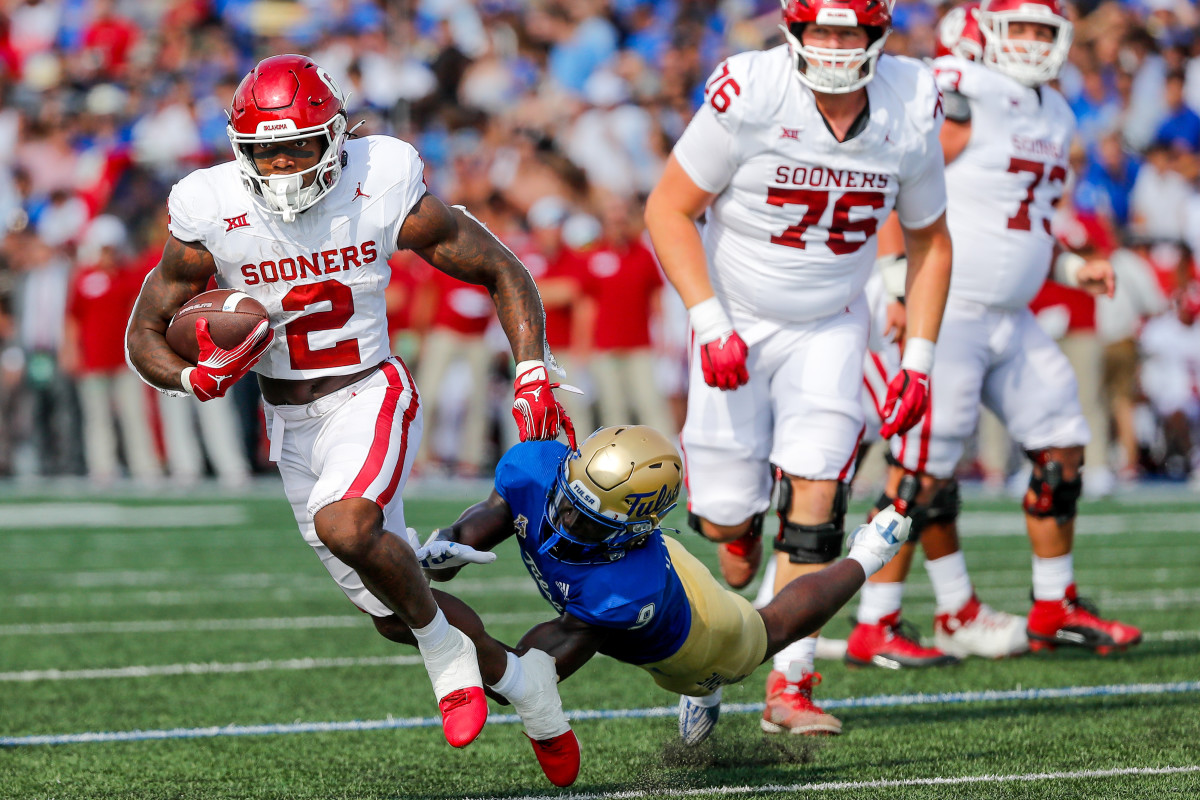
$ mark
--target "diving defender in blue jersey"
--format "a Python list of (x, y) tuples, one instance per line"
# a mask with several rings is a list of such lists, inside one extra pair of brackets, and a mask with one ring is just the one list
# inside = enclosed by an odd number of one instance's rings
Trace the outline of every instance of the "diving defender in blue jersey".
[[(890, 560), (908, 536), (910, 521), (889, 507), (853, 534), (848, 558), (828, 568), (793, 580), (766, 607), (756, 611), (746, 599), (720, 586), (705, 567), (673, 538), (662, 535), (659, 524), (676, 503), (682, 484), (682, 463), (672, 442), (646, 425), (599, 429), (575, 451), (556, 441), (529, 441), (510, 448), (497, 466), (494, 489), (487, 499), (465, 510), (452, 526), (435, 531), (428, 544), (456, 542), (455, 553), (490, 549), (515, 534), (526, 569), (559, 616), (528, 631), (515, 649), (537, 648), (555, 657), (559, 680), (566, 679), (597, 652), (647, 670), (661, 687), (680, 694), (680, 732), (686, 744), (697, 744), (709, 735), (718, 718), (721, 686), (739, 682), (778, 650), (820, 628), (852, 597), (868, 577)], [(459, 567), (427, 571), (434, 580), (449, 580)]]

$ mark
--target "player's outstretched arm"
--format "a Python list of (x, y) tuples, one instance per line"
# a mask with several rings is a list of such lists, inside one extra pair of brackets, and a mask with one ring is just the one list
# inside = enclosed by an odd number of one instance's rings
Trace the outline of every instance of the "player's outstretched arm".
[[(466, 509), (453, 524), (435, 531), (433, 539), (461, 543), (480, 551), (489, 551), (516, 532), (510, 506), (497, 491), (493, 490), (488, 498)], [(425, 573), (434, 581), (447, 581), (454, 577), (462, 567), (451, 567)]]
[(544, 313), (539, 293), (532, 276), (516, 256), (470, 214), (458, 207), (449, 207), (434, 195), (426, 193), (413, 208), (401, 226), (397, 244), (401, 249), (411, 249), (436, 268), (465, 282), (486, 287), (491, 296), (517, 362), (542, 360), (544, 356)]
[(178, 356), (166, 343), (165, 332), (172, 317), (186, 301), (204, 291), (217, 269), (213, 257), (202, 244), (182, 241), (169, 236), (159, 263), (143, 283), (126, 331), (126, 348), (129, 363), (147, 382), (161, 389), (178, 392), (185, 391), (180, 379), (183, 369), (193, 366)]
[(564, 680), (585, 664), (601, 647), (607, 634), (604, 629), (589, 624), (565, 612), (560, 618), (536, 625), (524, 635), (516, 647), (518, 654), (535, 648), (546, 652), (555, 658), (557, 675), (560, 681)]
[(909, 338), (920, 338), (936, 343), (949, 290), (952, 259), (952, 244), (944, 213), (929, 226), (918, 229), (903, 229), (908, 267), (905, 292), (907, 314), (907, 333)]

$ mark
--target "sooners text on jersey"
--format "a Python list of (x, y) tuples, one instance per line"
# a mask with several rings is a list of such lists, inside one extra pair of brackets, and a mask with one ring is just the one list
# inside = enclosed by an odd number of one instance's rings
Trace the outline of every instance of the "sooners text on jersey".
[(1068, 153), (1075, 126), (1074, 116), (1064, 98), (1052, 87), (1031, 88), (981, 64), (948, 55), (933, 62), (941, 90), (963, 94), (970, 103), (972, 132), (968, 146), (946, 169), (946, 181), (951, 210), (947, 217), (954, 248), (951, 296), (1001, 308), (1022, 309), (1033, 299), (1047, 275), (1054, 246), (1050, 223), (1068, 176)]
[(422, 162), (413, 147), (392, 137), (370, 136), (347, 142), (348, 164), (332, 192), (288, 224), (262, 209), (246, 191), (235, 161), (194, 172), (174, 186), (169, 199), (170, 231), (178, 240), (202, 243), (215, 258), (220, 286), (239, 289), (261, 302), (269, 311), (276, 341), (253, 369), (268, 377), (295, 380), (354, 373), (382, 361), (390, 354), (384, 292), (391, 276), (387, 261), (395, 251), (400, 225), (425, 191)]

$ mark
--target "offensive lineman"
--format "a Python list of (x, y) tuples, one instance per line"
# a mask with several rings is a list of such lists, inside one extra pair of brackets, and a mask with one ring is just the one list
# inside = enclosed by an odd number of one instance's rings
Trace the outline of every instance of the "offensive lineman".
[[(569, 421), (554, 398), (544, 362), (544, 315), (534, 282), (520, 262), (466, 211), (446, 206), (425, 189), (422, 161), (411, 145), (389, 136), (349, 138), (343, 94), (326, 72), (305, 56), (280, 54), (262, 61), (244, 78), (234, 94), (228, 130), (236, 160), (191, 173), (172, 188), (168, 205), (170, 235), (160, 262), (144, 283), (127, 331), (128, 360), (146, 381), (164, 391), (191, 394), (203, 401), (218, 397), (254, 366), (264, 398), (273, 460), (277, 461), (300, 531), (342, 590), (389, 639), (418, 645), (434, 688), (448, 741), (459, 748), (475, 739), (488, 716), (482, 683), (525, 687), (507, 696), (524, 721), (543, 771), (559, 786), (572, 782), (579, 766), (579, 746), (560, 707), (551, 660), (535, 652), (519, 660), (486, 634), (475, 612), (450, 595), (432, 594), (404, 534), (402, 493), (421, 437), (422, 419), (417, 390), (405, 364), (389, 354), (384, 303), (391, 254), (409, 248), (449, 275), (487, 287), (518, 362), (514, 412), (522, 439), (554, 438), (562, 425), (573, 438)], [(238, 289), (260, 301), (271, 315), (239, 346), (227, 351), (213, 346), (205, 319), (197, 322), (200, 362), (191, 366), (168, 348), (163, 334), (176, 309), (204, 289), (214, 274), (220, 286)]]
[[(536, 647), (554, 656), (559, 678), (566, 679), (598, 652), (644, 669), (665, 689), (681, 694), (678, 725), (684, 744), (696, 745), (709, 736), (719, 717), (722, 686), (738, 682), (790, 642), (815, 631), (838, 611), (870, 575), (893, 556), (907, 536), (911, 521), (888, 508), (853, 534), (848, 558), (820, 572), (801, 576), (786, 585), (766, 607), (756, 610), (743, 597), (721, 587), (704, 566), (675, 539), (661, 535), (660, 522), (675, 505), (681, 486), (682, 466), (674, 445), (655, 429), (641, 425), (600, 428), (574, 451), (558, 442), (528, 442), (513, 446), (497, 464), (494, 488), (487, 499), (465, 510), (455, 523), (429, 538), (487, 551), (515, 535), (524, 564), (543, 595), (561, 616), (531, 628), (516, 648)], [(456, 570), (429, 573), (433, 579), (449, 580)]]
[[(940, 57), (933, 65), (946, 99), (947, 121), (941, 133), (956, 255), (950, 294), (936, 356), (929, 413), (921, 426), (891, 443), (896, 462), (879, 507), (894, 504), (913, 517), (913, 542), (920, 536), (936, 601), (935, 638), (938, 649), (957, 656), (999, 657), (1071, 644), (1103, 652), (1139, 643), (1142, 634), (1136, 627), (1102, 619), (1076, 594), (1071, 553), (1084, 447), (1090, 436), (1080, 408), (1074, 375), (1065, 356), (1037, 324), (1027, 307), (1046, 277), (1099, 294), (1113, 295), (1114, 281), (1110, 264), (1064, 252), (1057, 254), (1049, 222), (1068, 175), (1067, 157), (1075, 120), (1063, 97), (1046, 83), (1056, 76), (1070, 48), (1072, 29), (1057, 0), (985, 0), (975, 12), (967, 5), (958, 40), (970, 40), (973, 13), (983, 47)], [(978, 422), (980, 400), (997, 414), (1033, 462), (1033, 475), (1023, 503), (1033, 554), (1033, 606), (1027, 618), (993, 610), (976, 598), (957, 539), (958, 491), (952, 472)], [(933, 663), (893, 634), (898, 623), (903, 584), (915, 549), (910, 545), (863, 588), (858, 625), (848, 641), (847, 657), (898, 667)]]
[[(879, 0), (784, 0), (785, 45), (767, 51), (739, 54), (719, 66), (706, 86), (706, 100), (677, 144), (645, 210), (647, 225), (666, 273), (688, 307), (693, 333), (688, 412), (681, 438), (689, 486), (689, 524), (717, 543), (723, 575), (734, 588), (748, 584), (759, 565), (763, 512), (769, 507), (774, 464), (780, 485), (776, 591), (798, 576), (828, 567), (842, 552), (847, 488), (864, 422), (860, 398), (868, 319), (863, 289), (873, 267), (876, 229), (894, 206), (905, 229), (908, 252), (908, 344), (901, 369), (887, 389), (885, 435), (905, 431), (920, 419), (926, 404), (927, 381), (949, 281), (951, 250), (945, 219), (945, 186), (938, 134), (943, 119), (941, 97), (929, 69), (914, 60), (880, 55), (891, 25), (890, 4)], [(838, 734), (842, 723), (813, 705), (815, 635), (776, 653), (761, 726), (768, 732)], [(705, 213), (703, 234), (694, 224)]]

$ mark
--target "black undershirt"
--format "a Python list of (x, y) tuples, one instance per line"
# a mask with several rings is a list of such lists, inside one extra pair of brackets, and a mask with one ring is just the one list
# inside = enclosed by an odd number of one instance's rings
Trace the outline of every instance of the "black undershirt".
[[(870, 113), (869, 96), (866, 103), (849, 128), (844, 139), (838, 141), (843, 144), (863, 132), (866, 128), (870, 118)], [(837, 136), (824, 114), (818, 109), (821, 118), (830, 134), (837, 140)]]

